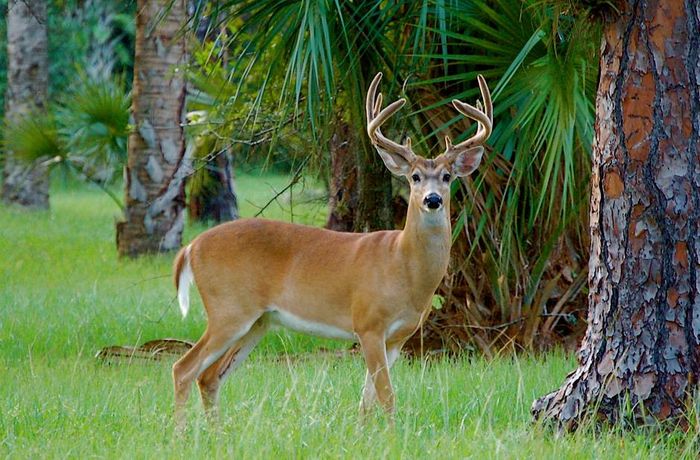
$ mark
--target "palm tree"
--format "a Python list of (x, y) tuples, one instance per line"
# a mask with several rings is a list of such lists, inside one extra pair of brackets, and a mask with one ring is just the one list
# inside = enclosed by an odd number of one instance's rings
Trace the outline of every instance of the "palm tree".
[(117, 243), (120, 255), (135, 256), (145, 253), (171, 250), (179, 247), (184, 223), (184, 180), (189, 166), (185, 155), (184, 130), (185, 75), (184, 68), (186, 54), (185, 43), (181, 30), (186, 19), (185, 0), (139, 0), (137, 4), (137, 27), (132, 103), (133, 130), (129, 137), (127, 164), (125, 170), (125, 220), (117, 224)]
[[(357, 230), (372, 230), (393, 227), (391, 177), (368, 142), (363, 128), (365, 117), (361, 101), (369, 82), (367, 78), (379, 69), (390, 73), (393, 66), (387, 63), (396, 51), (392, 40), (387, 39), (401, 23), (392, 21), (405, 6), (401, 5), (382, 6), (381, 2), (366, 2), (314, 0), (279, 2), (273, 0), (253, 1), (219, 1), (210, 15), (210, 22), (245, 18), (245, 25), (234, 28), (229, 41), (241, 51), (237, 60), (232, 57), (232, 79), (243, 86), (254, 80), (259, 84), (255, 91), (269, 91), (271, 86), (280, 93), (273, 98), (279, 102), (276, 111), (280, 120), (294, 118), (310, 134), (309, 155), (315, 158), (323, 158), (328, 150), (327, 143), (334, 126), (341, 132), (343, 123), (349, 123), (353, 128), (346, 132), (353, 140), (352, 161), (347, 162), (357, 168), (357, 210), (353, 218), (353, 228)], [(257, 113), (265, 97), (259, 97), (251, 113)], [(389, 87), (394, 93), (398, 88), (394, 85)]]
[[(13, 125), (46, 109), (48, 90), (47, 19), (46, 0), (9, 0), (8, 5), (7, 25), (8, 41), (8, 59), (5, 122), (6, 128), (11, 130)], [(45, 164), (46, 158), (41, 158), (29, 164), (14, 158), (14, 152), (6, 148), (3, 175), (2, 197), (5, 202), (32, 208), (49, 208), (48, 198), (49, 186), (48, 168)]]
[[(255, 81), (255, 92), (273, 87), (279, 91), (277, 111), (304, 120), (312, 140), (308, 154), (322, 164), (332, 163), (331, 202), (341, 204), (332, 211), (329, 223), (343, 229), (366, 230), (393, 226), (391, 196), (401, 194), (401, 184), (393, 187), (381, 164), (375, 170), (376, 152), (367, 146), (362, 103), (367, 78), (380, 69), (386, 72), (388, 99), (402, 91), (410, 108), (393, 128), (393, 138), (409, 132), (418, 150), (427, 154), (442, 151), (443, 134), (469, 135), (474, 128), (453, 111), (449, 103), (453, 97), (470, 100), (478, 90), (472, 83), (481, 72), (495, 88), (496, 120), (488, 161), (473, 178), (455, 189), (453, 262), (450, 275), (442, 287), (436, 305), (441, 307), (427, 324), (422, 339), (435, 339), (434, 346), (456, 350), (476, 346), (487, 352), (508, 343), (529, 347), (549, 342), (577, 327), (569, 309), (581, 305), (586, 253), (584, 193), (586, 189), (593, 120), (592, 102), (598, 29), (538, 0), (466, 0), (415, 2), (367, 2), (314, 0), (284, 1), (223, 1), (219, 13), (232, 19), (245, 17), (245, 28), (235, 29), (231, 39), (240, 46), (241, 58), (233, 63), (231, 77), (245, 91)], [(356, 205), (352, 227), (341, 212)], [(352, 166), (357, 167), (357, 180), (353, 179)], [(352, 161), (343, 161), (342, 155), (352, 155)], [(258, 114), (259, 104), (250, 112)]]
[(449, 6), (432, 23), (418, 28), (427, 34), (425, 49), (412, 55), (411, 59), (428, 61), (416, 67), (428, 69), (407, 85), (423, 116), (423, 125), (419, 127), (426, 135), (418, 145), (440, 145), (443, 133), (468, 131), (468, 126), (445, 105), (454, 97), (469, 100), (478, 89), (463, 86), (481, 72), (494, 87), (495, 121), (489, 158), (472, 178), (455, 191), (457, 203), (451, 272), (439, 292), (444, 299), (413, 344), (416, 348), (427, 343), (454, 352), (473, 347), (487, 353), (503, 347), (547, 347), (570, 333), (581, 333), (583, 294), (588, 249), (585, 217), (590, 145), (592, 136), (596, 43), (599, 31), (584, 18), (577, 18), (539, 1), (503, 0), (496, 1), (464, 0)]
[(119, 78), (102, 81), (96, 81), (83, 76), (67, 90), (42, 113), (20, 119), (5, 132), (4, 145), (6, 149), (13, 152), (14, 159), (27, 165), (41, 160), (46, 167), (61, 167), (102, 188), (123, 211), (122, 201), (110, 190), (109, 184), (115, 176), (115, 171), (122, 169), (126, 159), (126, 141), (129, 130), (129, 116), (130, 96), (126, 91), (123, 79)]

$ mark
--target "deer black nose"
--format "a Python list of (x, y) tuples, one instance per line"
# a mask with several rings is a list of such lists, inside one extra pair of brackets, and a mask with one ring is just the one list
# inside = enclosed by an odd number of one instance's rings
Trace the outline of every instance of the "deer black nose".
[(424, 199), (424, 204), (430, 209), (437, 209), (441, 206), (443, 201), (441, 196), (436, 193), (429, 193)]

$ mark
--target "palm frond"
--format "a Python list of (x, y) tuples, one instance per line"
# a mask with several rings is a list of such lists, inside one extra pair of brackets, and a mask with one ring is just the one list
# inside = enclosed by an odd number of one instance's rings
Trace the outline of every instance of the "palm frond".
[(97, 81), (83, 77), (74, 90), (64, 96), (57, 110), (58, 134), (64, 139), (72, 161), (82, 164), (88, 174), (110, 175), (109, 171), (116, 169), (124, 163), (126, 158), (126, 144), (129, 132), (129, 118), (130, 96), (126, 91), (123, 78), (117, 78), (112, 81)]
[(51, 112), (34, 112), (13, 121), (6, 122), (3, 140), (4, 150), (12, 152), (14, 157), (23, 161), (32, 162), (42, 158), (59, 157), (64, 158), (67, 151), (58, 134), (55, 118)]
[[(435, 41), (419, 51), (419, 57), (429, 63), (429, 72), (408, 84), (409, 92), (421, 107), (415, 112), (423, 118), (425, 124), (418, 128), (424, 135), (418, 145), (440, 145), (443, 135), (453, 130), (467, 137), (475, 130), (451, 109), (450, 102), (453, 97), (465, 100), (476, 98), (478, 90), (474, 82), (477, 74), (483, 74), (493, 89), (495, 116), (494, 131), (489, 141), (492, 151), (475, 179), (456, 191), (455, 267), (450, 288), (441, 292), (448, 301), (439, 314), (443, 321), (452, 322), (445, 315), (476, 318), (474, 312), (456, 311), (477, 303), (492, 312), (490, 319), (482, 318), (481, 323), (504, 324), (499, 337), (531, 344), (549, 304), (566, 290), (566, 281), (557, 270), (563, 268), (571, 273), (584, 270), (586, 221), (579, 216), (585, 213), (593, 124), (598, 31), (584, 18), (575, 18), (535, 0), (461, 0), (446, 5), (447, 21), (453, 27), (446, 32), (437, 27), (438, 17), (430, 21), (415, 20), (419, 24), (427, 24), (426, 31), (436, 37), (447, 36), (447, 52)], [(495, 336), (474, 329), (469, 335), (479, 335), (477, 342), (489, 343)], [(570, 257), (573, 248), (584, 257)], [(528, 334), (531, 338), (520, 341), (521, 334)], [(467, 294), (461, 289), (471, 285)], [(456, 298), (453, 289), (460, 293)]]

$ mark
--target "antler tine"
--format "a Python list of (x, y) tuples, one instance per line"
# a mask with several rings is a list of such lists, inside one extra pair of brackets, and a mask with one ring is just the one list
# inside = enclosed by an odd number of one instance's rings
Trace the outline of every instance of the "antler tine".
[(366, 110), (367, 124), (369, 125), (376, 114), (375, 110), (376, 96), (376, 92), (380, 81), (383, 75), (381, 72), (378, 72), (371, 83), (367, 93), (366, 102)]
[[(402, 107), (406, 103), (405, 99), (399, 99), (388, 106), (379, 112), (370, 122), (368, 126), (368, 132), (372, 137), (372, 132), (375, 132), (378, 136), (381, 135), (381, 131), (379, 131), (380, 126), (389, 118)], [(381, 93), (377, 101), (381, 103)]]
[(485, 80), (481, 74), (477, 77), (483, 101), (483, 108), (480, 101), (477, 100), (477, 108), (471, 105), (455, 99), (452, 102), (453, 106), (463, 115), (478, 122), (478, 129), (474, 136), (456, 145), (452, 145), (448, 138), (446, 140), (446, 155), (454, 155), (462, 151), (475, 145), (483, 144), (488, 138), (492, 132), (493, 116), (493, 111), (491, 95)]
[(477, 78), (484, 103), (485, 113), (490, 121), (493, 126), (493, 110), (492, 101), (489, 89), (483, 76), (478, 74)]
[(377, 89), (383, 73), (379, 72), (374, 78), (368, 90), (366, 101), (367, 129), (368, 134), (373, 144), (377, 147), (389, 152), (396, 153), (402, 155), (406, 160), (411, 161), (416, 157), (411, 148), (411, 143), (410, 138), (407, 138), (404, 146), (387, 138), (382, 134), (380, 129), (381, 125), (405, 104), (406, 100), (402, 98), (390, 104), (382, 110), (381, 107), (383, 98), (381, 93), (377, 94)]

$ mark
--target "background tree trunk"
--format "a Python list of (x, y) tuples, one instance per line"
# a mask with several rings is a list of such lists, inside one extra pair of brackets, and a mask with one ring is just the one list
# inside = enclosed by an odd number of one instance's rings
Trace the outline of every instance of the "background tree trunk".
[(213, 159), (207, 160), (205, 164), (198, 166), (201, 170), (191, 176), (191, 180), (196, 180), (202, 182), (197, 185), (195, 194), (195, 187), (189, 189), (188, 204), (188, 214), (191, 220), (204, 221), (213, 221), (219, 223), (238, 219), (240, 217), (237, 198), (235, 191), (235, 186), (233, 166), (233, 156), (228, 147), (223, 147), (224, 151), (215, 155)]
[[(188, 216), (191, 221), (212, 221), (218, 223), (235, 220), (240, 217), (235, 185), (233, 165), (234, 158), (231, 145), (223, 145), (211, 134), (200, 134), (191, 141), (195, 146), (193, 162), (195, 166), (195, 173), (187, 180), (190, 184), (187, 191), (188, 199)], [(211, 29), (211, 18), (207, 16), (201, 16), (195, 31), (196, 38), (202, 43), (219, 41), (220, 64), (224, 70), (228, 68), (228, 53), (227, 30), (226, 26), (222, 26), (218, 29)], [(192, 19), (196, 12), (196, 8), (201, 8), (205, 10), (214, 6), (210, 0), (188, 0), (188, 17)]]
[(627, 418), (645, 422), (682, 417), (686, 402), (696, 389), (700, 360), (700, 280), (698, 276), (698, 255), (700, 251), (700, 89), (700, 6), (690, 0), (672, 2), (641, 0), (625, 3), (620, 18), (605, 27), (597, 102), (596, 138), (594, 143), (591, 209), (591, 257), (589, 267), (589, 325), (579, 352), (579, 367), (567, 377), (561, 388), (533, 403), (533, 415), (572, 427), (588, 415), (614, 422)]
[(330, 147), (331, 165), (329, 191), (329, 215), (325, 227), (332, 230), (349, 232), (354, 230), (358, 203), (358, 178), (355, 152), (354, 131), (350, 125), (339, 116), (336, 119), (335, 129), (330, 141)]
[(143, 253), (172, 250), (180, 247), (184, 218), (184, 179), (189, 168), (189, 160), (184, 156), (185, 148), (183, 125), (185, 118), (184, 108), (185, 96), (184, 66), (186, 57), (185, 42), (181, 28), (186, 18), (185, 0), (139, 0), (137, 4), (134, 74), (131, 112), (135, 129), (129, 136), (127, 165), (125, 169), (125, 221), (117, 223), (117, 243), (120, 255), (136, 256)]
[[(392, 206), (392, 176), (381, 159), (366, 133), (366, 117), (364, 104), (351, 107), (349, 116), (350, 124), (354, 126), (356, 135), (352, 146), (357, 174), (357, 207), (355, 213), (354, 231), (359, 232), (394, 229), (394, 214)], [(369, 83), (376, 73), (377, 66), (368, 55), (364, 55), (359, 58), (359, 65), (362, 70), (361, 74), (365, 80), (348, 88), (350, 98), (364, 101)], [(384, 97), (388, 98), (387, 88), (384, 89)]]
[(382, 161), (380, 156), (367, 140), (363, 139), (355, 148), (358, 179), (358, 204), (355, 225), (355, 231), (365, 232), (369, 231), (393, 229), (394, 221), (394, 215), (392, 205), (392, 176)]
[[(6, 125), (17, 121), (23, 117), (28, 116), (34, 111), (46, 110), (48, 86), (47, 10), (45, 0), (10, 0), (8, 4), (7, 27), (8, 60), (5, 120)], [(49, 209), (48, 195), (49, 181), (48, 167), (41, 163), (47, 159), (40, 159), (31, 166), (13, 157), (13, 152), (5, 151), (2, 194), (3, 200), (7, 203), (33, 208)]]

